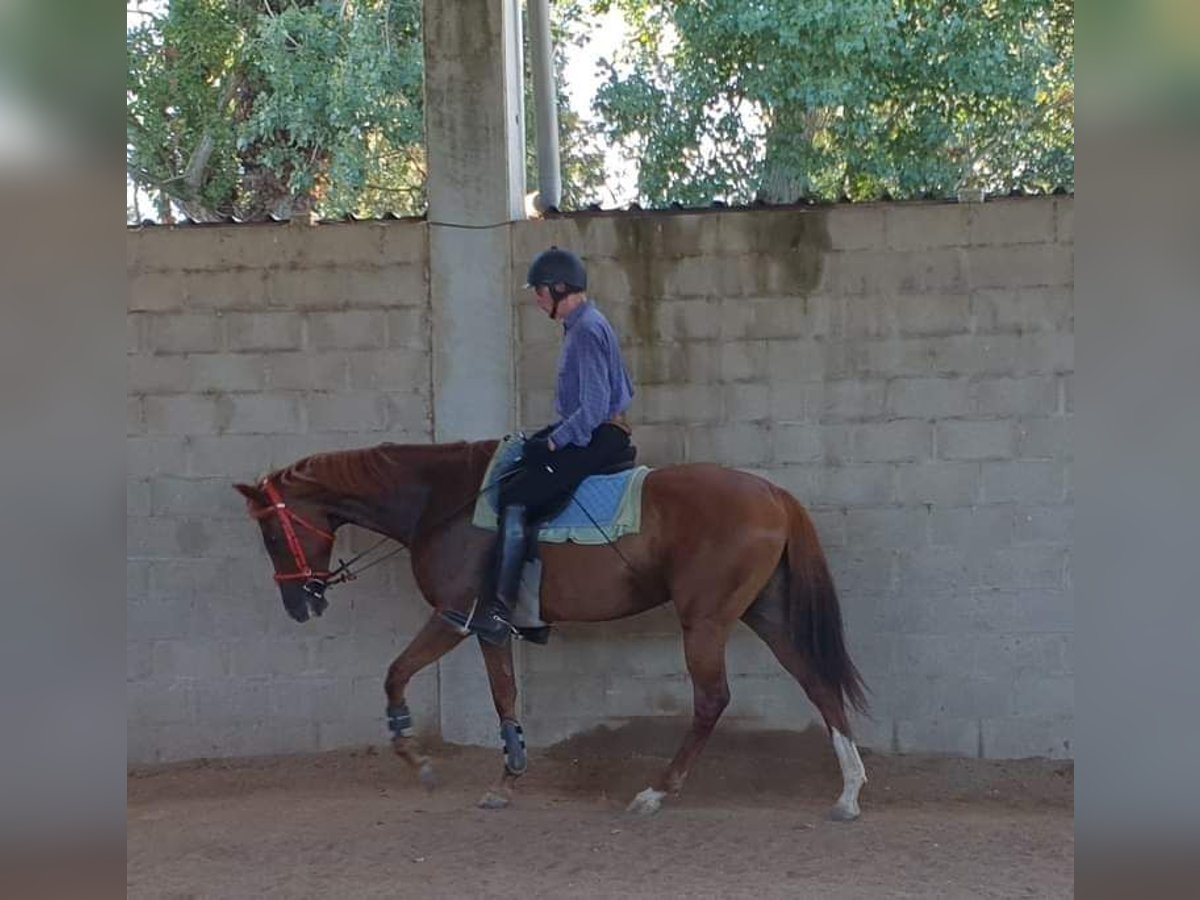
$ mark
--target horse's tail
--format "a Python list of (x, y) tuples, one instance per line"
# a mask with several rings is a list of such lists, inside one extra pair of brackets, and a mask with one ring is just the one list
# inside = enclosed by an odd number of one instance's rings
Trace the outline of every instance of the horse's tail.
[[(787, 547), (787, 605), (789, 628), (794, 647), (809, 660), (823, 684), (836, 692), (839, 709), (844, 717), (846, 702), (860, 712), (866, 712), (865, 685), (846, 648), (841, 611), (834, 584), (813, 523), (804, 507), (791, 494), (781, 490), (787, 508), (789, 523)], [(847, 722), (841, 722), (846, 729), (844, 733), (849, 734)]]

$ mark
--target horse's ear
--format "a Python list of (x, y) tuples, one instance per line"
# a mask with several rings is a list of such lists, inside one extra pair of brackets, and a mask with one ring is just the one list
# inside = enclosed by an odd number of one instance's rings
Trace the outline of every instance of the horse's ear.
[(233, 487), (249, 501), (249, 502), (258, 507), (270, 505), (268, 499), (262, 491), (257, 487), (241, 483), (236, 483)]

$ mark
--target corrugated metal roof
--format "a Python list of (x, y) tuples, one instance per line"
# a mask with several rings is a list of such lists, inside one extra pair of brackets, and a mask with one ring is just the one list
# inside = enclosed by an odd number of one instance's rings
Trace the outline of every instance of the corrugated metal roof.
[[(597, 203), (580, 210), (561, 211), (552, 207), (543, 214), (543, 218), (572, 218), (602, 215), (607, 216), (630, 214), (656, 214), (667, 215), (680, 212), (735, 211), (762, 209), (797, 209), (826, 208), (844, 205), (859, 205), (844, 197), (836, 201), (818, 201), (804, 200), (791, 203), (770, 203), (759, 200), (749, 204), (731, 205), (719, 200), (704, 206), (685, 206), (679, 203), (673, 203), (666, 207), (645, 208), (635, 202), (623, 207), (606, 208)], [(267, 220), (245, 222), (231, 215), (214, 221), (202, 221), (187, 217), (172, 223), (162, 223), (147, 219), (138, 224), (131, 224), (127, 227), (134, 230), (161, 227), (205, 227), (209, 226), (291, 224), (290, 218), (272, 216)], [(425, 215), (408, 215), (389, 212), (377, 217), (359, 217), (349, 213), (339, 217), (317, 219), (316, 224), (335, 224), (389, 221), (428, 221)], [(1007, 194), (988, 194), (988, 199), (1031, 196), (1073, 196), (1075, 192), (1059, 187), (1048, 193), (1015, 190)], [(870, 203), (906, 203), (927, 202), (958, 203), (956, 199), (927, 195), (920, 199), (896, 200), (886, 195)]]

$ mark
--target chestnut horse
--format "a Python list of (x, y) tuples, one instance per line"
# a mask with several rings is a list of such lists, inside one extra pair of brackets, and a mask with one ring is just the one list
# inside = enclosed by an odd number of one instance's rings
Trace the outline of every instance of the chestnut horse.
[[(858, 793), (867, 777), (848, 723), (847, 705), (864, 709), (863, 683), (845, 648), (839, 603), (813, 524), (801, 504), (788, 492), (759, 477), (714, 465), (690, 464), (654, 469), (644, 481), (641, 530), (610, 545), (542, 544), (541, 617), (547, 622), (594, 622), (629, 617), (670, 601), (678, 614), (694, 696), (693, 721), (680, 749), (658, 779), (631, 801), (630, 812), (654, 813), (666, 795), (678, 792), (730, 699), (725, 666), (725, 645), (739, 618), (765, 642), (781, 664), (800, 684), (827, 724), (843, 778), (843, 790), (832, 811), (834, 819), (849, 820), (859, 816)], [(416, 751), (404, 689), (415, 674), (457, 646), (464, 636), (441, 618), (439, 610), (468, 611), (485, 585), (495, 534), (471, 525), (474, 502), (497, 441), (432, 445), (393, 445), (310, 456), (265, 478), (257, 486), (236, 485), (260, 526), (287, 613), (301, 623), (324, 609), (334, 532), (347, 522), (392, 538), (408, 548), (418, 588), (434, 611), (411, 643), (389, 666), (385, 686), (393, 747), (427, 781), (432, 775), (431, 762)], [(511, 645), (495, 646), (480, 642), (506, 749), (505, 768), (498, 785), (485, 796), (484, 806), (505, 806), (527, 761), (515, 713), (516, 691)]]

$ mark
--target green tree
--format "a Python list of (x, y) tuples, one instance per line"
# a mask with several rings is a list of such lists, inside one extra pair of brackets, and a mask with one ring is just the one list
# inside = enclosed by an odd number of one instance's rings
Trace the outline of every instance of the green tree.
[(156, 199), (161, 217), (169, 219), (174, 205), (199, 220), (231, 215), (248, 220), (307, 213), (375, 215), (385, 211), (418, 212), (424, 209), (421, 0), (172, 0), (161, 13), (151, 13), (127, 32), (127, 168), (130, 179)]
[(1073, 7), (1069, 0), (833, 0), (591, 0), (597, 12), (618, 6), (631, 30), (631, 38), (614, 60), (604, 62), (607, 77), (595, 103), (609, 136), (639, 161), (639, 193), (646, 204), (769, 201), (811, 199), (948, 196), (967, 186), (998, 192), (1073, 187)]

